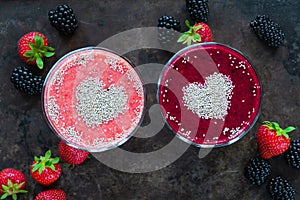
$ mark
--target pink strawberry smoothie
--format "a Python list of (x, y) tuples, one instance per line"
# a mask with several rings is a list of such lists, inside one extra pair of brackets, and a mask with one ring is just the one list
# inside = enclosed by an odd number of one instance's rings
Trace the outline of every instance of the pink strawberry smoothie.
[(168, 125), (180, 138), (197, 146), (204, 147), (215, 147), (227, 145), (237, 141), (248, 132), (257, 120), (260, 108), (261, 94), (260, 83), (255, 71), (249, 61), (240, 52), (225, 45), (214, 43), (202, 43), (185, 48), (173, 56), (167, 64), (161, 74), (158, 89), (158, 100), (161, 106), (163, 115)]
[(49, 73), (44, 84), (43, 97), (43, 107), (46, 118), (50, 126), (59, 137), (70, 145), (75, 147), (93, 152), (98, 152), (113, 148), (127, 141), (139, 125), (142, 117), (144, 106), (144, 92), (143, 85), (138, 75), (131, 64), (121, 57), (110, 51), (95, 47), (89, 47), (77, 50), (67, 54), (58, 61), (53, 67)]

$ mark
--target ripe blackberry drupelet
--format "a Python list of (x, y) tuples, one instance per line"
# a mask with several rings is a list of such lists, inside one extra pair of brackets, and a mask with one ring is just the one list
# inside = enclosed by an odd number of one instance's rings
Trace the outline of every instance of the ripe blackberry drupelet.
[(41, 94), (43, 86), (44, 81), (41, 76), (37, 76), (32, 74), (26, 67), (20, 66), (15, 68), (14, 69), (12, 73), (11, 79), (10, 79), (13, 84), (14, 82), (14, 84), (17, 89), (26, 93), (29, 95), (32, 95)]
[(193, 20), (197, 22), (203, 22), (207, 23), (208, 21), (208, 12), (209, 14), (208, 0), (186, 0), (186, 7), (187, 11), (192, 19)]
[(249, 160), (248, 164), (245, 169), (245, 176), (250, 182), (252, 184), (260, 186), (261, 185), (265, 182), (267, 177), (270, 175), (271, 171), (271, 166), (269, 162), (270, 161), (265, 160), (260, 157), (256, 157)]
[(267, 184), (267, 189), (271, 196), (273, 200), (294, 200), (295, 198), (296, 193), (294, 189), (288, 182), (288, 181), (279, 176), (278, 177), (272, 178), (268, 185)]
[(268, 46), (275, 47), (277, 47), (281, 45), (284, 40), (285, 35), (284, 34), (279, 25), (272, 21), (268, 16), (264, 15), (258, 15), (255, 19), (250, 22), (250, 26), (254, 31), (258, 37), (260, 39), (266, 42)]
[(167, 44), (169, 43), (176, 42), (177, 38), (176, 35), (176, 31), (178, 31), (179, 32), (181, 28), (179, 20), (174, 19), (174, 17), (172, 16), (163, 15), (163, 16), (159, 18), (158, 23), (158, 30), (159, 34), (158, 36), (159, 41), (163, 44)]
[(53, 26), (59, 31), (65, 34), (66, 35), (71, 35), (75, 31), (78, 26), (77, 21), (73, 12), (72, 8), (71, 8), (66, 4), (58, 6), (56, 10), (50, 10), (48, 13), (49, 20), (52, 26)]
[(289, 165), (290, 165), (295, 168), (300, 169), (300, 140), (292, 140), (289, 148), (285, 153), (285, 157)]

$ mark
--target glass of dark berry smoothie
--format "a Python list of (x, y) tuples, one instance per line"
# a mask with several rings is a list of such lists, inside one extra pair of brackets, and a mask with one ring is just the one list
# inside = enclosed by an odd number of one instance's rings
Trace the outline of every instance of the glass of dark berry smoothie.
[(114, 148), (126, 142), (132, 135), (140, 124), (143, 115), (144, 103), (144, 90), (142, 82), (134, 69), (132, 64), (122, 57), (114, 53), (109, 50), (96, 47), (87, 47), (70, 52), (57, 61), (46, 77), (43, 90), (43, 108), (48, 124), (59, 137), (68, 144), (74, 147), (92, 152), (99, 152)]
[(240, 52), (226, 45), (210, 42), (212, 43), (200, 43), (185, 48), (181, 50), (172, 57), (165, 66), (159, 78), (157, 96), (164, 118), (170, 129), (174, 131), (179, 138), (198, 147), (205, 147), (209, 148), (229, 145), (237, 141), (245, 135), (252, 127), (255, 123), (259, 115), (261, 100), (261, 86), (256, 73), (252, 65), (246, 57)]

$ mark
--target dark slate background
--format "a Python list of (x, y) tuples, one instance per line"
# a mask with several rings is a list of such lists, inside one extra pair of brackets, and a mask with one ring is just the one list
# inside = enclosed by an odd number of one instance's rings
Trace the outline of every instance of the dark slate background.
[[(262, 121), (267, 120), (277, 121), (284, 127), (291, 125), (298, 129), (290, 135), (293, 139), (300, 138), (299, 126), (300, 122), (300, 56), (299, 52), (300, 44), (300, 1), (290, 0), (210, 0), (209, 4), (210, 12), (208, 23), (211, 27), (215, 41), (230, 45), (246, 54), (256, 68), (262, 84), (263, 96), (261, 115), (257, 123), (247, 135), (235, 144), (226, 147), (214, 149), (204, 158), (198, 159), (199, 149), (192, 146), (175, 162), (163, 169), (153, 172), (138, 174), (125, 173), (107, 167), (92, 156), (84, 164), (71, 169), (64, 166), (61, 178), (50, 187), (59, 187), (66, 191), (68, 199), (82, 200), (115, 199), (211, 199), (216, 200), (221, 199), (234, 200), (232, 199), (259, 200), (269, 198), (264, 185), (261, 187), (251, 186), (243, 176), (243, 170), (248, 160), (258, 154), (255, 138), (255, 132)], [(27, 186), (28, 194), (20, 195), (20, 199), (33, 199), (38, 192), (47, 189), (34, 182), (29, 173), (29, 167), (35, 155), (40, 155), (50, 148), (57, 157), (57, 147), (59, 140), (48, 126), (43, 116), (40, 97), (29, 97), (17, 91), (9, 80), (13, 68), (20, 65), (25, 65), (19, 58), (17, 54), (17, 41), (24, 34), (31, 31), (40, 31), (48, 37), (50, 45), (56, 48), (56, 56), (46, 60), (45, 69), (41, 70), (33, 69), (35, 73), (45, 76), (53, 64), (66, 53), (81, 47), (94, 46), (113, 35), (134, 28), (156, 26), (158, 18), (164, 14), (172, 15), (183, 22), (188, 16), (185, 10), (185, 1), (160, 0), (122, 1), (113, 0), (65, 1), (1, 0), (0, 5), (0, 162), (0, 169), (10, 167), (18, 169), (25, 173), (27, 180)], [(276, 22), (280, 24), (286, 35), (285, 43), (277, 49), (269, 48), (254, 35), (249, 26), (249, 22), (258, 14), (267, 14)], [(47, 11), (63, 3), (68, 3), (73, 8), (79, 23), (79, 27), (74, 35), (69, 38), (58, 33), (49, 23), (47, 16)], [(162, 131), (152, 138), (146, 139), (131, 138), (122, 148), (137, 152), (149, 152), (161, 148), (171, 140), (174, 135), (166, 126)], [(287, 165), (282, 157), (271, 159), (272, 169), (272, 176), (281, 175), (289, 180), (292, 185), (296, 188), (298, 195), (296, 199), (300, 199), (300, 171), (291, 168)], [(172, 54), (151, 49), (130, 52), (127, 57), (137, 65), (151, 62), (164, 63), (169, 59)], [(155, 102), (156, 85), (148, 85), (147, 107)], [(142, 124), (147, 125), (151, 120), (147, 114)]]

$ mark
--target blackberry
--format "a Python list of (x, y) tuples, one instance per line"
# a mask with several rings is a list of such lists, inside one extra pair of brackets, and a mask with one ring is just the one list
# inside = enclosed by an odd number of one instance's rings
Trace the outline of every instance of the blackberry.
[(271, 196), (273, 200), (294, 200), (295, 198), (296, 193), (293, 187), (289, 184), (287, 180), (282, 178), (283, 177), (277, 176), (279, 177), (272, 178), (268, 185), (267, 184), (267, 189)]
[(208, 0), (186, 0), (186, 7), (187, 11), (192, 19), (193, 20), (197, 22), (203, 22), (207, 23), (208, 21), (208, 12), (209, 14)]
[(77, 21), (73, 12), (72, 8), (71, 8), (66, 4), (62, 5), (59, 5), (56, 10), (53, 10), (53, 9), (48, 12), (48, 17), (51, 24), (53, 26), (59, 31), (65, 34), (66, 35), (70, 35), (75, 31), (78, 26)]
[(279, 25), (272, 21), (268, 16), (264, 15), (258, 15), (255, 19), (250, 22), (250, 26), (254, 31), (258, 38), (266, 42), (268, 46), (273, 47), (277, 47), (281, 45), (284, 40), (285, 35), (284, 34)]
[(44, 81), (41, 76), (37, 76), (32, 74), (32, 72), (30, 72), (28, 68), (21, 66), (14, 68), (11, 78), (10, 77), (11, 82), (15, 85), (16, 89), (17, 89), (26, 93), (29, 95), (32, 95), (41, 94), (43, 86)]
[(290, 145), (289, 149), (285, 152), (285, 159), (286, 159), (288, 164), (295, 168), (300, 169), (300, 140), (292, 140), (290, 144)]
[(158, 19), (158, 29), (159, 37), (158, 35), (159, 42), (161, 42), (163, 44), (168, 44), (174, 42), (176, 42), (177, 38), (176, 35), (176, 31), (178, 32), (181, 30), (180, 21), (173, 18), (175, 17), (172, 16), (164, 15)]
[(271, 166), (269, 162), (270, 161), (265, 160), (260, 157), (256, 157), (249, 160), (248, 164), (245, 169), (245, 176), (250, 182), (252, 184), (260, 186), (261, 185), (265, 182), (267, 177), (270, 175), (271, 171)]

